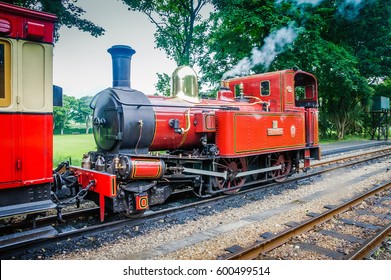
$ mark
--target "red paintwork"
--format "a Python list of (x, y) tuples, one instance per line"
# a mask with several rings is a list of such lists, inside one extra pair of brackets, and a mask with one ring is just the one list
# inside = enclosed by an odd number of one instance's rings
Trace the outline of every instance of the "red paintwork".
[[(208, 132), (208, 142), (216, 143), (220, 151), (219, 155), (224, 157), (243, 156), (287, 150), (302, 149), (308, 146), (318, 145), (318, 125), (317, 108), (296, 107), (294, 94), (295, 82), (295, 75), (304, 75), (316, 85), (316, 78), (312, 75), (301, 71), (285, 70), (229, 80), (230, 90), (224, 89), (219, 92), (217, 100), (204, 99), (197, 104), (171, 98), (149, 96), (150, 100), (155, 106), (155, 115), (156, 123), (154, 140), (148, 150), (155, 151), (169, 149), (182, 149), (200, 147), (200, 136)], [(190, 129), (182, 134), (174, 133), (173, 129), (169, 124), (169, 119), (178, 119), (181, 128), (186, 129), (188, 125), (187, 108), (173, 108), (177, 105), (185, 105), (190, 107)], [(243, 96), (250, 97), (250, 102), (235, 101), (233, 92), (238, 84), (243, 84)], [(260, 81), (270, 81), (270, 95), (260, 96)], [(197, 108), (201, 106), (230, 106), (239, 110), (224, 110)], [(315, 95), (310, 101), (317, 102), (317, 90), (315, 87)], [(268, 102), (268, 111), (263, 107), (262, 102)], [(174, 106), (172, 107), (157, 107), (161, 104)]]
[[(180, 149), (193, 148), (201, 146), (200, 137), (205, 132), (209, 133), (209, 140), (214, 141), (214, 132), (216, 132), (216, 120), (214, 116), (217, 109), (213, 109), (197, 108), (200, 106), (232, 106), (240, 109), (241, 111), (250, 112), (254, 110), (262, 110), (262, 106), (258, 104), (249, 105), (249, 103), (241, 102), (232, 103), (232, 100), (215, 100), (205, 99), (196, 104), (176, 99), (164, 97), (148, 96), (154, 106), (156, 123), (155, 126), (155, 133), (153, 141), (149, 149), (151, 151), (156, 151), (170, 149)], [(178, 119), (181, 128), (186, 129), (188, 126), (187, 113), (190, 109), (190, 130), (182, 134), (174, 133), (173, 129), (169, 124), (169, 119)], [(180, 105), (188, 106), (191, 109), (185, 108), (175, 108), (175, 106)], [(171, 105), (174, 107), (158, 107), (162, 104), (166, 105)]]
[(71, 166), (69, 170), (73, 171), (78, 180), (78, 182), (82, 188), (86, 188), (91, 181), (95, 181), (95, 185), (90, 188), (90, 190), (101, 194), (108, 197), (114, 197), (117, 195), (116, 182), (116, 176), (111, 174), (101, 172), (90, 169), (86, 169), (78, 167)]
[(134, 158), (131, 158), (131, 169), (132, 167), (131, 173), (129, 177), (129, 179), (139, 180), (140, 179), (157, 179), (162, 177), (164, 170), (164, 164), (163, 160), (157, 159)]
[(109, 197), (113, 198), (117, 195), (116, 180), (116, 176), (111, 174), (99, 172), (94, 170), (89, 169), (85, 169), (77, 167), (72, 166), (68, 169), (73, 172), (82, 188), (85, 189), (93, 180), (94, 184), (88, 189), (95, 192), (99, 194), (100, 218), (102, 222), (104, 221), (105, 207), (105, 197)]
[(149, 201), (148, 194), (142, 194), (140, 195), (136, 195), (135, 198), (135, 209), (139, 211), (145, 210), (149, 209)]
[[(263, 112), (253, 112), (249, 113), (243, 112), (223, 111), (216, 112), (218, 132), (216, 135), (216, 143), (220, 151), (220, 156), (229, 157), (235, 157), (239, 155), (251, 155), (301, 148), (305, 148), (305, 126), (303, 113), (287, 113), (283, 115), (275, 113)], [(273, 121), (277, 124), (277, 128), (273, 128)]]
[[(236, 78), (229, 81), (229, 87), (232, 92), (235, 92), (235, 86), (236, 86), (242, 83), (243, 87), (244, 96), (255, 96), (261, 98), (262, 100), (270, 103), (270, 112), (281, 112), (283, 109), (283, 85), (285, 76), (283, 76), (284, 72), (280, 70), (279, 72), (275, 72), (256, 75), (240, 78)], [(271, 92), (270, 96), (260, 96), (260, 81), (263, 80), (270, 81), (270, 92)]]
[[(188, 109), (186, 108), (160, 107), (155, 107), (155, 133), (153, 141), (149, 149), (151, 151), (155, 151), (171, 149), (185, 148), (191, 146), (196, 146), (200, 145), (199, 141), (199, 137), (196, 136), (194, 132), (194, 125), (189, 132), (182, 134), (174, 133), (172, 128), (169, 124), (169, 119), (179, 119), (180, 123), (180, 126), (186, 128), (187, 124), (186, 113)], [(183, 102), (175, 99), (162, 97), (149, 96), (152, 104), (157, 105), (164, 104), (168, 105), (172, 104), (173, 106), (177, 105), (190, 104), (187, 102)], [(190, 114), (191, 123), (194, 119), (194, 113), (201, 112), (199, 109), (193, 109)]]
[(214, 112), (204, 112), (200, 113), (196, 113), (195, 116), (195, 121), (197, 124), (195, 129), (197, 133), (208, 132), (215, 132), (216, 130), (216, 121)]
[(305, 114), (306, 112), (305, 116), (307, 125), (307, 131), (306, 140), (308, 143), (317, 144), (319, 143), (319, 139), (317, 131), (318, 131), (318, 118), (317, 109), (311, 108), (307, 108)]
[[(312, 75), (299, 71), (287, 70), (233, 79), (228, 81), (230, 87), (219, 91), (217, 99), (204, 99), (197, 103), (193, 103), (176, 98), (153, 96), (148, 96), (154, 108), (155, 116), (155, 133), (149, 151), (192, 149), (202, 146), (200, 138), (207, 134), (208, 144), (216, 144), (219, 150), (218, 156), (229, 158), (243, 157), (261, 154), (269, 154), (274, 152), (297, 151), (303, 151), (302, 155), (306, 168), (309, 164), (309, 159), (318, 148), (318, 119), (316, 79)], [(164, 159), (140, 158), (130, 158), (130, 172), (125, 180), (148, 180), (159, 179), (165, 172)], [(113, 196), (110, 192), (116, 185), (107, 178), (116, 176), (105, 173), (97, 173), (102, 177), (91, 190), (100, 194), (100, 210), (104, 212), (104, 196)], [(95, 173), (90, 170), (71, 169), (76, 171), (80, 184), (85, 188), (91, 180), (96, 179)], [(148, 194), (141, 193), (135, 196), (135, 210), (144, 210), (148, 208)], [(295, 100), (295, 80), (297, 74), (296, 86), (310, 85), (312, 90), (305, 88), (305, 97), (301, 97), (300, 102)], [(234, 90), (239, 84), (243, 84), (243, 94), (247, 99), (241, 101), (235, 98)], [(266, 80), (270, 83), (270, 94), (261, 96), (260, 91), (260, 83)], [(182, 133), (175, 132), (169, 123), (173, 119), (177, 119)], [(225, 106), (230, 108), (221, 109)]]
[(54, 23), (57, 19), (56, 16), (51, 14), (32, 10), (9, 4), (0, 2), (0, 34), (8, 37), (48, 43), (53, 43)]
[(26, 186), (38, 184), (49, 183), (53, 181), (52, 174), (53, 138), (52, 139), (53, 117), (51, 113), (46, 114), (20, 113), (0, 113), (0, 121), (3, 125), (2, 130), (4, 137), (0, 137), (0, 146), (2, 150), (2, 159), (0, 162), (0, 189), (15, 187)]

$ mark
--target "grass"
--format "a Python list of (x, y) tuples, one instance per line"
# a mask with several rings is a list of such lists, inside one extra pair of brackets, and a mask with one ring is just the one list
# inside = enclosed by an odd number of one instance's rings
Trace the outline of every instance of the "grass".
[(88, 152), (96, 149), (96, 145), (92, 134), (80, 134), (78, 135), (54, 135), (54, 154), (53, 161), (54, 167), (58, 167), (56, 166), (63, 161), (71, 159), (71, 163), (76, 166), (80, 166), (83, 155)]
[(344, 139), (339, 140), (334, 138), (333, 139), (327, 138), (320, 139), (320, 144), (340, 143), (344, 142), (353, 141), (361, 141), (370, 140), (370, 136), (345, 136)]

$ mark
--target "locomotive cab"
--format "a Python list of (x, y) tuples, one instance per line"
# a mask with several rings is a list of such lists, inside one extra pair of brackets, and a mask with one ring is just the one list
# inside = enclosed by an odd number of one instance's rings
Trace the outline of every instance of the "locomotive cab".
[(302, 73), (295, 74), (294, 82), (295, 102), (295, 106), (300, 107), (310, 108), (314, 108), (318, 107), (318, 100), (317, 83), (315, 78), (311, 75)]

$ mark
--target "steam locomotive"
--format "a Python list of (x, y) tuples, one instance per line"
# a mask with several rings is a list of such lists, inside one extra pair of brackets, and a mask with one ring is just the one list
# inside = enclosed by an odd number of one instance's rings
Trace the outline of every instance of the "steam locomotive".
[[(98, 149), (84, 155), (81, 168), (65, 163), (55, 169), (52, 176), (46, 173), (41, 175), (35, 174), (39, 178), (31, 181), (17, 181), (18, 186), (10, 184), (4, 176), (0, 177), (1, 198), (9, 205), (0, 206), (0, 213), (7, 207), (15, 208), (10, 191), (44, 188), (46, 193), (57, 194), (68, 188), (73, 193), (96, 202), (100, 207), (100, 215), (103, 222), (106, 209), (125, 213), (130, 216), (141, 215), (153, 205), (164, 203), (172, 194), (188, 190), (203, 198), (220, 193), (233, 194), (245, 186), (269, 180), (281, 181), (300, 169), (309, 167), (311, 158), (320, 159), (318, 131), (318, 103), (317, 80), (312, 74), (296, 69), (292, 69), (223, 80), (216, 98), (199, 98), (197, 74), (188, 66), (177, 67), (172, 76), (172, 92), (170, 97), (149, 96), (132, 88), (130, 81), (131, 59), (135, 52), (130, 46), (115, 45), (108, 50), (112, 57), (113, 73), (113, 86), (96, 94), (91, 103), (93, 114), (93, 134)], [(47, 109), (48, 124), (41, 119), (33, 131), (48, 140), (49, 145), (36, 147), (38, 165), (52, 166), (52, 129), (52, 113), (50, 105)], [(4, 106), (0, 102), (0, 115), (9, 117), (10, 105)], [(14, 124), (5, 132), (8, 139), (25, 136), (13, 134)], [(52, 24), (53, 20), (49, 15), (40, 15), (41, 24)], [(42, 86), (37, 86), (31, 94), (36, 98), (43, 95)], [(4, 31), (0, 44), (13, 46), (12, 35), (3, 40)], [(47, 205), (35, 210), (44, 210), (54, 203), (46, 196), (42, 199)], [(41, 47), (49, 42), (36, 43), (34, 35), (25, 37)], [(23, 11), (28, 23), (35, 12)], [(7, 164), (7, 174), (14, 172), (15, 164)], [(44, 90), (51, 86), (51, 80), (46, 78)], [(9, 103), (18, 108), (17, 97)], [(12, 75), (22, 73), (25, 77), (33, 73), (22, 71)], [(45, 70), (49, 75), (52, 68), (48, 64)], [(0, 12), (0, 27), (5, 15)], [(23, 55), (35, 62), (40, 59)], [(27, 143), (33, 147), (43, 143)], [(25, 205), (27, 201), (18, 201), (18, 205)], [(48, 62), (42, 56), (41, 65)], [(26, 114), (17, 110), (17, 116)], [(13, 154), (14, 148), (7, 151)], [(50, 52), (45, 58), (51, 58)]]

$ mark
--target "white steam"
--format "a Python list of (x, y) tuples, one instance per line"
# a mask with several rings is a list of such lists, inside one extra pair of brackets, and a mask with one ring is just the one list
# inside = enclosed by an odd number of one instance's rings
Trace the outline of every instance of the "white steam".
[(297, 29), (293, 27), (291, 23), (288, 27), (284, 27), (272, 33), (264, 39), (264, 44), (261, 49), (254, 47), (251, 53), (252, 54), (250, 58), (247, 57), (243, 59), (231, 70), (225, 73), (222, 78), (223, 80), (229, 77), (233, 77), (237, 76), (248, 75), (252, 68), (258, 65), (262, 65), (267, 68), (268, 68), (275, 58), (279, 54), (283, 52), (286, 45), (292, 44), (298, 35)]
[(367, 4), (373, 1), (371, 0), (344, 0), (338, 8), (338, 12), (339, 14), (347, 19), (351, 20), (355, 18), (359, 15), (360, 10)]
[[(297, 4), (295, 5), (309, 4), (315, 6), (316, 6), (321, 2), (324, 0), (291, 0), (290, 2)], [(287, 1), (285, 0), (276, 0), (275, 2), (277, 5), (282, 3), (283, 2)]]
[[(342, 0), (339, 6), (337, 13), (341, 16), (349, 20), (351, 20), (355, 18), (359, 15), (360, 10), (367, 4), (373, 2), (373, 0)], [(314, 6), (316, 6), (325, 0), (275, 0), (276, 5), (279, 5), (284, 2), (289, 2), (293, 4), (298, 8), (302, 5), (307, 4)]]

